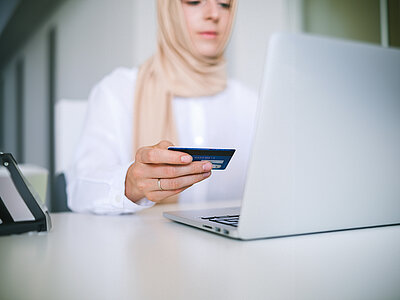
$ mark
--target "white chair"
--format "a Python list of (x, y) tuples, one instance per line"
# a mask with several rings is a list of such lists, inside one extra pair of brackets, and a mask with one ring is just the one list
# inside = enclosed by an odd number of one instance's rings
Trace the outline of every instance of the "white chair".
[(72, 161), (75, 150), (80, 138), (88, 104), (88, 100), (63, 99), (56, 103), (55, 108), (55, 168), (54, 191), (54, 198), (52, 201), (52, 212), (68, 211), (65, 179), (64, 172)]

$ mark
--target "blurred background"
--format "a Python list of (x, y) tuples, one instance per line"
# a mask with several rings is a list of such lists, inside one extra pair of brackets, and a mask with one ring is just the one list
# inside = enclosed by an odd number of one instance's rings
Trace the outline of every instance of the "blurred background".
[[(30, 163), (49, 169), (49, 188), (47, 204), (51, 211), (58, 211), (53, 186), (54, 175), (57, 171), (55, 164), (55, 126), (54, 107), (61, 99), (86, 100), (93, 85), (117, 67), (136, 67), (154, 53), (156, 42), (156, 19), (155, 0), (0, 0), (0, 151), (12, 153), (19, 163)], [(268, 41), (272, 33), (277, 31), (302, 32), (341, 38), (376, 44), (386, 47), (400, 47), (400, 0), (240, 0), (234, 32), (226, 53), (228, 64), (229, 76), (240, 80), (256, 91), (260, 84)]]

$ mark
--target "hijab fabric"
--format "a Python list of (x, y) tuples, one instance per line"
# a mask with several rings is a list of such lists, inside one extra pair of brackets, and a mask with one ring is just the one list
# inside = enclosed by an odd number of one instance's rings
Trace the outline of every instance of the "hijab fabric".
[(211, 58), (202, 56), (196, 52), (189, 36), (183, 11), (181, 0), (158, 0), (157, 4), (158, 30), (158, 43), (156, 53), (141, 66), (138, 73), (134, 97), (134, 135), (133, 156), (140, 147), (153, 145), (162, 140), (168, 140), (175, 144), (178, 144), (178, 136), (174, 120), (172, 102), (173, 97), (197, 97), (214, 95), (226, 88), (226, 64), (223, 54), (226, 45), (229, 38), (236, 9), (236, 0), (231, 0), (230, 17), (227, 30), (216, 56)]

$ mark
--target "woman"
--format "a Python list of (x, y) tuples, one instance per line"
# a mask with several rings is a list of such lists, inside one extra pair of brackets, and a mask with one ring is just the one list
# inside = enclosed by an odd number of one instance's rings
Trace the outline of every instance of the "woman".
[[(235, 81), (226, 79), (226, 65), (223, 55), (231, 30), (236, 8), (236, 0), (205, 0), (201, 1), (179, 0), (158, 0), (158, 46), (156, 54), (147, 61), (138, 69), (118, 69), (101, 81), (91, 92), (86, 123), (75, 158), (74, 166), (67, 173), (68, 206), (75, 211), (91, 211), (97, 213), (125, 213), (134, 212), (159, 202), (173, 201), (180, 195), (180, 201), (196, 201), (241, 198), (252, 134), (256, 102), (256, 96)], [(238, 149), (227, 170), (213, 175), (212, 180), (205, 181), (211, 174), (211, 162), (192, 162), (192, 158), (184, 153), (167, 150), (170, 145), (179, 144), (183, 146), (206, 147), (230, 147)]]

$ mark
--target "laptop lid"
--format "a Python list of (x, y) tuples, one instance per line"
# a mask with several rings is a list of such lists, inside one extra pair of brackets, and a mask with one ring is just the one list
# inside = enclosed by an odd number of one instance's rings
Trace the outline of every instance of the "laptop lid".
[(338, 230), (400, 223), (400, 50), (383, 48), (378, 46), (304, 35), (277, 34), (270, 41), (259, 105), (258, 123), (248, 173), (238, 230), (240, 237), (246, 239)]

